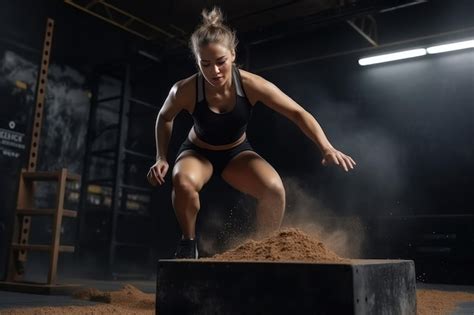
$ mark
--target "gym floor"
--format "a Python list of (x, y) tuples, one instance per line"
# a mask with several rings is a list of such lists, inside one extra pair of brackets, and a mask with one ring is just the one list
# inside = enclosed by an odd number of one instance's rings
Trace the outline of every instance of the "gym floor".
[[(50, 307), (79, 306), (91, 306), (103, 304), (104, 303), (87, 301), (76, 299), (70, 296), (59, 296), (31, 294), (3, 291), (0, 295), (0, 315), (6, 310), (19, 310), (23, 308)], [(154, 294), (156, 291), (156, 280), (144, 281), (103, 281), (80, 279), (69, 279), (67, 283), (74, 283), (83, 285), (84, 287), (95, 288), (102, 291), (114, 291), (119, 290), (126, 284), (132, 285), (145, 293), (150, 293)], [(474, 286), (464, 286), (440, 284), (433, 284), (417, 283), (417, 289), (436, 290), (445, 291), (446, 293), (457, 292), (474, 293)], [(456, 302), (456, 306), (453, 312), (447, 314), (460, 315), (470, 315), (474, 314), (474, 302)], [(139, 311), (134, 313), (139, 314)], [(417, 314), (424, 314), (419, 312)]]

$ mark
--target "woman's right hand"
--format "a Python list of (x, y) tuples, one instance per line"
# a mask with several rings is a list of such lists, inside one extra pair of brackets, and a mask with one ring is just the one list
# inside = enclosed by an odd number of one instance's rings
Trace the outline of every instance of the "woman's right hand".
[(162, 159), (158, 159), (155, 163), (150, 169), (147, 175), (147, 178), (150, 184), (154, 186), (164, 184), (165, 181), (164, 178), (168, 170), (169, 166), (169, 165), (167, 161)]

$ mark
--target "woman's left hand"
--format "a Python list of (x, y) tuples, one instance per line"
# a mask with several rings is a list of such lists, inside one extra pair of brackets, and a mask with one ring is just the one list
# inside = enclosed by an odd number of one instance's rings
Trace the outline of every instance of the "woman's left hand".
[(349, 156), (333, 148), (329, 148), (324, 151), (323, 154), (322, 164), (325, 166), (329, 165), (334, 164), (341, 166), (346, 172), (353, 169), (356, 164), (354, 160)]

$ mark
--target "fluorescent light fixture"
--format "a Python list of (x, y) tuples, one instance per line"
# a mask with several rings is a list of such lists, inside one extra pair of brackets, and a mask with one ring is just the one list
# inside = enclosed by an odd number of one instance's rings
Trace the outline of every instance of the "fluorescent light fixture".
[(447, 44), (434, 46), (427, 48), (427, 52), (430, 54), (433, 54), (446, 52), (470, 48), (474, 48), (474, 40), (467, 40), (469, 41), (465, 41)]
[(404, 51), (393, 53), (375, 56), (359, 59), (358, 63), (362, 66), (392, 61), (404, 59), (417, 57), (426, 55), (426, 49), (422, 48), (418, 48), (420, 49), (416, 49)]

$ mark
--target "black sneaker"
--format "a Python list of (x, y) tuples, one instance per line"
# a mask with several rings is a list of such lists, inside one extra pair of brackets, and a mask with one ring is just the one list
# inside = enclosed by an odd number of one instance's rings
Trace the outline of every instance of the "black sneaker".
[(198, 253), (197, 244), (196, 240), (185, 239), (181, 239), (178, 245), (175, 255), (174, 254), (175, 259), (198, 259)]

